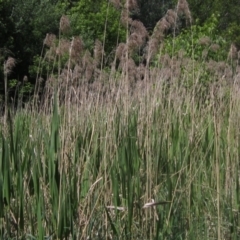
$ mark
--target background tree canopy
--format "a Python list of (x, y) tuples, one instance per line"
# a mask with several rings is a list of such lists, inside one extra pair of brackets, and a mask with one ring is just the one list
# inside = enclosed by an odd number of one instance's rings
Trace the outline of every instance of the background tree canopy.
[[(33, 59), (40, 55), (44, 38), (47, 33), (52, 33), (57, 35), (59, 30), (59, 19), (64, 13), (71, 19), (71, 31), (70, 35), (82, 37), (86, 48), (92, 49), (95, 38), (105, 43), (105, 48), (106, 52), (110, 53), (118, 43), (124, 40), (126, 36), (126, 29), (120, 24), (121, 9), (115, 9), (111, 1), (103, 0), (25, 0), (0, 0), (0, 34), (1, 66), (6, 57), (10, 55), (17, 59), (17, 64), (11, 76), (9, 77), (21, 81), (26, 74), (34, 83), (36, 76), (29, 76), (29, 67), (34, 64)], [(193, 24), (204, 25), (214, 13), (218, 22), (215, 30), (229, 42), (233, 42), (240, 48), (240, 6), (238, 0), (228, 1), (219, 0), (215, 1), (188, 0), (188, 2), (194, 20)], [(177, 0), (152, 0), (148, 1), (142, 0), (137, 0), (138, 6), (138, 11), (133, 13), (133, 18), (142, 21), (150, 35), (157, 21), (166, 13), (168, 9), (176, 7)], [(2, 93), (2, 74), (1, 75), (1, 95)], [(2, 65), (0, 71), (2, 72)]]

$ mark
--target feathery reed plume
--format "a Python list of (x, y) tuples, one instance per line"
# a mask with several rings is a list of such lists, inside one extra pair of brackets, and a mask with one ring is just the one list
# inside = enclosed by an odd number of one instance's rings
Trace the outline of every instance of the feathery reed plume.
[(148, 41), (147, 52), (147, 60), (148, 64), (153, 55), (155, 55), (158, 50), (159, 46), (159, 42), (160, 43), (162, 42), (164, 38), (164, 34), (160, 32), (157, 35), (157, 37), (154, 37), (150, 38), (149, 43)]
[(128, 27), (128, 24), (131, 24), (132, 20), (133, 22), (132, 18), (129, 17), (128, 11), (125, 7), (121, 13), (121, 17), (120, 20), (122, 24), (124, 27)]
[(85, 79), (87, 82), (91, 81), (91, 80), (93, 76), (94, 69), (93, 65), (88, 65), (85, 71)]
[(227, 63), (222, 61), (218, 62), (215, 61), (211, 59), (206, 63), (206, 68), (217, 80), (224, 79), (228, 79), (226, 80), (232, 79), (233, 75), (233, 73), (231, 67)]
[(157, 51), (161, 42), (163, 41), (165, 35), (171, 28), (175, 27), (177, 19), (177, 15), (175, 11), (171, 9), (169, 10), (168, 10), (164, 17), (158, 21), (155, 27), (152, 35), (149, 41), (148, 46), (148, 61), (150, 61), (151, 57), (156, 54)]
[(128, 39), (128, 48), (130, 52), (137, 48), (141, 47), (142, 43), (143, 45), (143, 40), (141, 36), (136, 33), (134, 33), (130, 35)]
[(128, 8), (129, 11), (137, 11), (138, 9), (138, 7), (137, 0), (126, 0), (124, 7), (127, 8)]
[(56, 56), (57, 50), (56, 51), (56, 46), (51, 47), (47, 52), (46, 50), (45, 57), (48, 61), (54, 61), (54, 60)]
[(170, 67), (171, 63), (171, 58), (167, 52), (166, 54), (162, 55), (159, 60), (160, 60), (160, 64), (163, 66), (165, 66)]
[(192, 23), (192, 19), (191, 14), (188, 3), (186, 0), (178, 0), (178, 2), (176, 10), (178, 16), (185, 16), (186, 18), (187, 24), (190, 23), (190, 24)]
[(144, 64), (141, 63), (137, 68), (136, 71), (136, 77), (137, 81), (145, 79), (144, 78), (145, 72), (146, 70)]
[(230, 57), (230, 60), (236, 60), (238, 58), (238, 54), (237, 47), (236, 48), (235, 44), (231, 44), (230, 49), (228, 55), (228, 60)]
[(8, 80), (7, 76), (11, 73), (13, 68), (14, 68), (16, 64), (16, 60), (12, 57), (8, 57), (8, 58), (4, 63), (4, 87), (5, 103), (5, 109), (4, 118), (4, 122), (5, 124), (7, 120), (8, 108), (8, 97), (7, 82), (7, 78)]
[(60, 24), (59, 29), (62, 33), (67, 33), (70, 29), (70, 22), (69, 18), (65, 15), (63, 15), (60, 20)]
[(84, 45), (82, 39), (79, 37), (74, 37), (72, 40), (72, 44), (71, 55), (70, 57), (74, 60), (76, 61), (79, 60), (82, 53), (84, 49)]
[(163, 32), (164, 33), (168, 31), (171, 27), (171, 23), (168, 22), (166, 18), (167, 17), (163, 17), (159, 23), (159, 25), (157, 25), (158, 29), (159, 30)]
[(23, 82), (28, 82), (28, 77), (25, 75), (23, 78)]
[(130, 32), (133, 33), (135, 33), (139, 35), (143, 38), (147, 38), (148, 36), (148, 32), (142, 22), (141, 22), (137, 20), (133, 20), (131, 24)]
[(96, 38), (94, 49), (94, 62), (96, 67), (99, 66), (102, 60), (103, 54), (104, 56), (104, 51), (103, 47), (102, 42), (97, 39)]
[(4, 74), (9, 75), (12, 71), (13, 67), (14, 68), (16, 64), (16, 60), (12, 57), (7, 57), (9, 58), (5, 61), (4, 66)]
[(130, 51), (140, 47), (145, 43), (148, 36), (148, 33), (145, 27), (140, 21), (135, 20), (131, 22), (130, 27), (130, 33), (131, 33), (128, 39), (128, 47)]
[(238, 53), (238, 60), (240, 60), (240, 51), (238, 51), (237, 55)]
[(110, 0), (110, 4), (111, 2), (116, 9), (120, 9), (122, 6), (121, 1), (119, 0)]
[(201, 45), (209, 46), (211, 43), (211, 39), (207, 36), (205, 36), (201, 38), (198, 40), (198, 43)]
[(76, 84), (77, 86), (78, 80), (79, 79), (81, 78), (83, 72), (83, 68), (78, 64), (77, 63), (74, 67), (73, 72), (73, 78), (74, 84)]
[(136, 72), (136, 65), (133, 59), (131, 58), (128, 59), (126, 64), (128, 69), (127, 68), (128, 72), (128, 76), (130, 80), (135, 80)]
[(211, 44), (210, 46), (210, 50), (214, 52), (217, 52), (220, 48), (221, 47), (217, 44)]
[(117, 48), (116, 51), (116, 59), (120, 59), (119, 60), (124, 57), (125, 57), (125, 56), (127, 52), (127, 47), (125, 43), (120, 43)]
[(48, 47), (50, 47), (54, 46), (56, 39), (56, 35), (52, 34), (46, 34), (46, 36), (43, 43), (45, 45)]
[(136, 72), (137, 74), (136, 70), (136, 68), (137, 70), (136, 65), (133, 59), (131, 58), (125, 59), (127, 58), (122, 58), (119, 65), (119, 70), (122, 70), (123, 73), (127, 73), (128, 74), (128, 78), (129, 82), (133, 83), (134, 81), (135, 83), (136, 76)]
[[(131, 15), (132, 14), (138, 14), (139, 12), (139, 8), (137, 2), (137, 0), (127, 0), (124, 5), (123, 9), (121, 13), (121, 17), (120, 20), (121, 22), (124, 27), (128, 28), (128, 25), (131, 24), (136, 25), (137, 20), (134, 24), (133, 21), (134, 20), (130, 17)], [(139, 27), (140, 27), (140, 22), (139, 25), (138, 23)]]
[(155, 28), (156, 28), (155, 30), (160, 32), (165, 33), (171, 29), (171, 28), (175, 27), (177, 19), (177, 15), (175, 11), (171, 9), (170, 8), (162, 19), (160, 19), (160, 20), (157, 24)]
[(166, 14), (165, 17), (167, 21), (167, 22), (171, 24), (171, 28), (172, 27), (176, 25), (177, 18), (177, 14), (173, 9), (169, 9)]
[(87, 50), (84, 55), (82, 61), (83, 68), (85, 72), (85, 79), (87, 82), (90, 81), (93, 75), (94, 67), (94, 63), (93, 65), (94, 61), (92, 57), (91, 58), (91, 53)]
[(178, 52), (178, 57), (181, 61), (183, 59), (186, 53), (183, 49), (180, 49)]
[(155, 55), (158, 50), (159, 46), (162, 42), (166, 33), (171, 29), (176, 27), (177, 20), (179, 16), (185, 16), (187, 21), (192, 22), (191, 14), (189, 8), (188, 4), (186, 0), (179, 0), (175, 12), (173, 9), (169, 9), (163, 18), (158, 21), (155, 27), (152, 35), (148, 43), (147, 50), (147, 64), (149, 64), (149, 62), (154, 55)]
[(207, 55), (208, 57), (208, 51), (209, 53), (208, 49), (204, 49), (202, 52), (202, 58), (205, 59), (206, 59)]
[(86, 50), (82, 60), (83, 68), (86, 69), (87, 65), (91, 65), (93, 61), (91, 55), (90, 51), (88, 50)]
[(69, 49), (71, 45), (71, 42), (66, 39), (60, 39), (59, 45), (56, 50), (56, 54), (60, 56), (61, 56), (65, 54), (69, 53)]

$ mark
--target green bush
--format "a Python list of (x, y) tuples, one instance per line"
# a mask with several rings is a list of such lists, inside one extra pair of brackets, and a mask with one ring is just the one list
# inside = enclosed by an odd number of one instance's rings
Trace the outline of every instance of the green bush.
[(174, 37), (171, 35), (168, 36), (165, 41), (164, 44), (163, 52), (168, 54), (172, 56), (176, 56), (180, 50), (184, 50), (186, 56), (191, 58), (195, 60), (201, 60), (212, 59), (218, 61), (226, 60), (227, 56), (227, 47), (228, 45), (225, 39), (219, 33), (217, 29), (218, 23), (218, 16), (214, 14), (203, 24), (203, 26), (199, 25), (197, 20), (195, 25), (194, 25), (189, 28), (183, 30), (178, 36)]
[(107, 52), (111, 52), (118, 42), (125, 40), (126, 34), (126, 30), (121, 26), (120, 22), (120, 18), (121, 12), (105, 1), (101, 0), (94, 3), (87, 1), (80, 1), (73, 7), (69, 11), (69, 16), (70, 16), (73, 35), (81, 35), (87, 48), (92, 48), (94, 44), (95, 39), (99, 39), (100, 41), (105, 42), (105, 49)]

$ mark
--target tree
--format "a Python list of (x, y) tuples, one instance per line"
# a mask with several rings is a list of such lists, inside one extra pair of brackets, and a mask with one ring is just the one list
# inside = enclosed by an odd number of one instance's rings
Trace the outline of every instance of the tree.
[(120, 21), (121, 12), (114, 8), (112, 4), (108, 1), (104, 0), (99, 0), (91, 1), (83, 0), (77, 2), (68, 12), (71, 20), (72, 30), (72, 35), (81, 35), (85, 43), (87, 48), (92, 48), (96, 39), (98, 39), (105, 43), (105, 50), (110, 53), (117, 44), (117, 42), (124, 40), (126, 36), (125, 33), (125, 29), (121, 26)]
[(203, 25), (214, 13), (218, 18), (218, 24), (217, 28), (219, 33), (226, 38), (229, 42), (233, 42), (240, 47), (240, 40), (239, 36), (240, 30), (239, 23), (240, 25), (240, 6), (238, 0), (226, 1), (222, 0), (214, 1), (189, 0), (188, 0), (192, 14), (194, 19), (198, 21), (198, 24)]
[(32, 62), (34, 55), (35, 55), (41, 52), (42, 43), (46, 33), (50, 32), (57, 33), (58, 31), (59, 20), (62, 13), (62, 9), (58, 5), (59, 1), (55, 0), (50, 1), (48, 0), (26, 0), (22, 1), (16, 0), (3, 1), (0, 10), (0, 29), (1, 31), (0, 44), (8, 49), (13, 52), (14, 56), (17, 60), (17, 65), (15, 70), (13, 74), (15, 78), (22, 80), (23, 76), (28, 74), (28, 67)]
[(153, 0), (149, 1), (143, 0), (137, 0), (138, 5), (139, 9), (139, 13), (137, 17), (136, 15), (135, 18), (139, 19), (145, 26), (147, 29), (151, 31), (155, 26), (158, 21), (166, 14), (167, 10), (171, 8), (171, 9), (175, 7), (175, 1), (173, 0)]

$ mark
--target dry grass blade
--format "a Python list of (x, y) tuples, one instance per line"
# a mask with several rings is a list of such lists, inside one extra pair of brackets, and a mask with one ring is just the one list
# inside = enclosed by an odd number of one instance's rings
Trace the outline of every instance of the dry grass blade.
[(154, 202), (155, 201), (144, 204), (143, 208), (147, 208), (152, 207), (159, 205), (163, 205), (168, 204), (173, 202), (169, 201), (160, 201)]
[[(240, 168), (239, 163), (240, 147), (239, 123), (240, 103), (240, 68), (238, 64), (239, 51), (232, 45), (227, 59), (210, 58), (221, 50), (221, 45), (204, 35), (196, 41), (196, 49), (183, 49), (181, 40), (180, 49), (175, 50), (177, 37), (172, 42), (164, 37), (170, 31), (174, 32), (180, 17), (184, 15), (191, 22), (188, 3), (184, 0), (179, 0), (175, 10), (169, 9), (156, 25), (151, 36), (142, 23), (131, 18), (129, 12), (137, 10), (136, 1), (114, 1), (116, 6), (123, 11), (121, 19), (127, 27), (127, 41), (119, 43), (109, 56), (104, 52), (105, 45), (97, 39), (91, 50), (86, 49), (81, 37), (76, 36), (69, 40), (70, 21), (65, 15), (61, 18), (59, 39), (50, 34), (45, 37), (43, 49), (46, 53), (39, 66), (47, 67), (47, 74), (42, 77), (40, 69), (38, 79), (46, 83), (42, 93), (42, 100), (37, 98), (36, 105), (26, 104), (25, 108), (17, 111), (13, 118), (0, 126), (0, 185), (1, 221), (4, 226), (0, 226), (0, 238), (6, 239), (31, 237), (41, 239), (45, 238), (70, 239), (239, 239)], [(16, 63), (14, 59), (9, 57), (4, 64), (6, 89), (6, 109), (8, 109), (8, 78)], [(197, 50), (200, 57), (196, 59), (194, 54)], [(28, 84), (27, 78), (24, 78), (24, 85)], [(11, 111), (5, 111), (11, 116)]]

